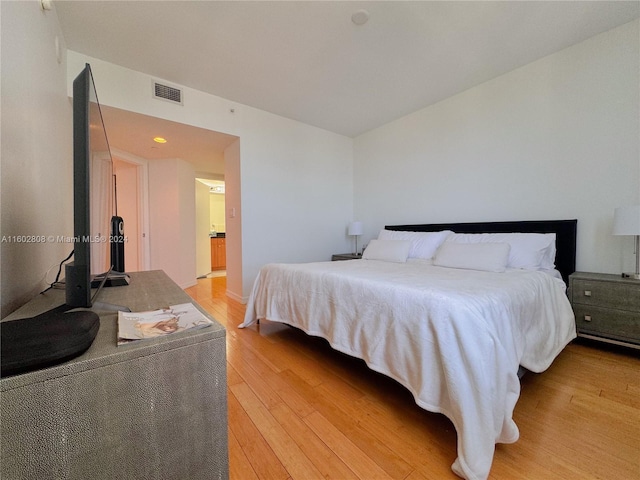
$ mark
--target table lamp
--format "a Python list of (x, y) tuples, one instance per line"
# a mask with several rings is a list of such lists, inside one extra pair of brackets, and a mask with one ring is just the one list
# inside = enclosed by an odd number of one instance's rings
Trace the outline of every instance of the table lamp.
[(358, 221), (354, 221), (349, 224), (348, 231), (348, 235), (356, 237), (355, 238), (355, 250), (354, 254), (358, 255), (357, 240), (358, 236), (359, 236), (363, 234), (363, 226), (362, 222)]
[(613, 235), (630, 235), (635, 236), (635, 250), (636, 262), (635, 273), (628, 274), (623, 272), (622, 276), (625, 277), (640, 280), (640, 205), (629, 206), (616, 208), (614, 214)]

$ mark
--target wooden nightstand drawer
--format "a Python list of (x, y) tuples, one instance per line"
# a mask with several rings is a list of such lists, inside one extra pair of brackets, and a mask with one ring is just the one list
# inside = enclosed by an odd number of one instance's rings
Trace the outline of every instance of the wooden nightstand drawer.
[(576, 319), (576, 327), (579, 334), (591, 334), (597, 336), (602, 336), (640, 345), (640, 313), (604, 308), (588, 305), (573, 304), (573, 307)]
[(596, 281), (584, 280), (574, 280), (572, 284), (572, 300), (573, 304), (592, 305), (603, 307), (640, 312), (640, 282), (638, 285)]
[(569, 296), (576, 318), (577, 335), (607, 342), (625, 345), (633, 348), (640, 349), (640, 282), (613, 274), (582, 272), (575, 272), (569, 278)]

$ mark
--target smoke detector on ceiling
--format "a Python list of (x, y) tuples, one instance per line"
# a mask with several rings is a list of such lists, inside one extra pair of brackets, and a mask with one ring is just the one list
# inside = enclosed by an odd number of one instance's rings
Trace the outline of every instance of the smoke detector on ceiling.
[(154, 98), (171, 102), (172, 103), (183, 105), (183, 92), (181, 88), (174, 86), (166, 84), (166, 82), (161, 82), (153, 80), (152, 83), (153, 91), (152, 93)]
[(351, 17), (352, 22), (356, 25), (361, 26), (368, 22), (370, 16), (369, 12), (363, 9), (362, 9), (353, 13)]

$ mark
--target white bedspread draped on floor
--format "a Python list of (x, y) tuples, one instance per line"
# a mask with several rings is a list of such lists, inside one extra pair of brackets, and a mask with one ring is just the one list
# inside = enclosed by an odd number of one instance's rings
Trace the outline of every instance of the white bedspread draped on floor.
[(496, 273), (436, 267), (419, 262), (400, 264), (371, 260), (348, 261), (301, 264), (274, 264), (263, 267), (256, 280), (247, 308), (243, 328), (261, 318), (293, 325), (309, 334), (325, 338), (337, 350), (365, 360), (372, 369), (394, 378), (412, 392), (417, 404), (430, 411), (443, 413), (452, 421), (458, 434), (458, 457), (452, 466), (455, 473), (467, 479), (485, 479), (489, 474), (496, 443), (513, 443), (520, 434), (511, 416), (521, 390), (517, 372), (520, 365), (536, 373), (545, 370), (562, 349), (575, 337), (574, 315), (565, 293), (565, 284), (548, 273), (518, 270)]

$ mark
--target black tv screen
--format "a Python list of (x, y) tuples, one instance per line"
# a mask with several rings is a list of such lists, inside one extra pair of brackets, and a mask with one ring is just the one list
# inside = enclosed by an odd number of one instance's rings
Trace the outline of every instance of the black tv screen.
[(92, 307), (91, 287), (92, 277), (107, 272), (110, 268), (110, 223), (114, 208), (113, 164), (90, 66), (88, 63), (73, 82), (73, 181), (74, 203), (74, 261), (65, 266), (65, 274), (66, 304), (72, 307)]

